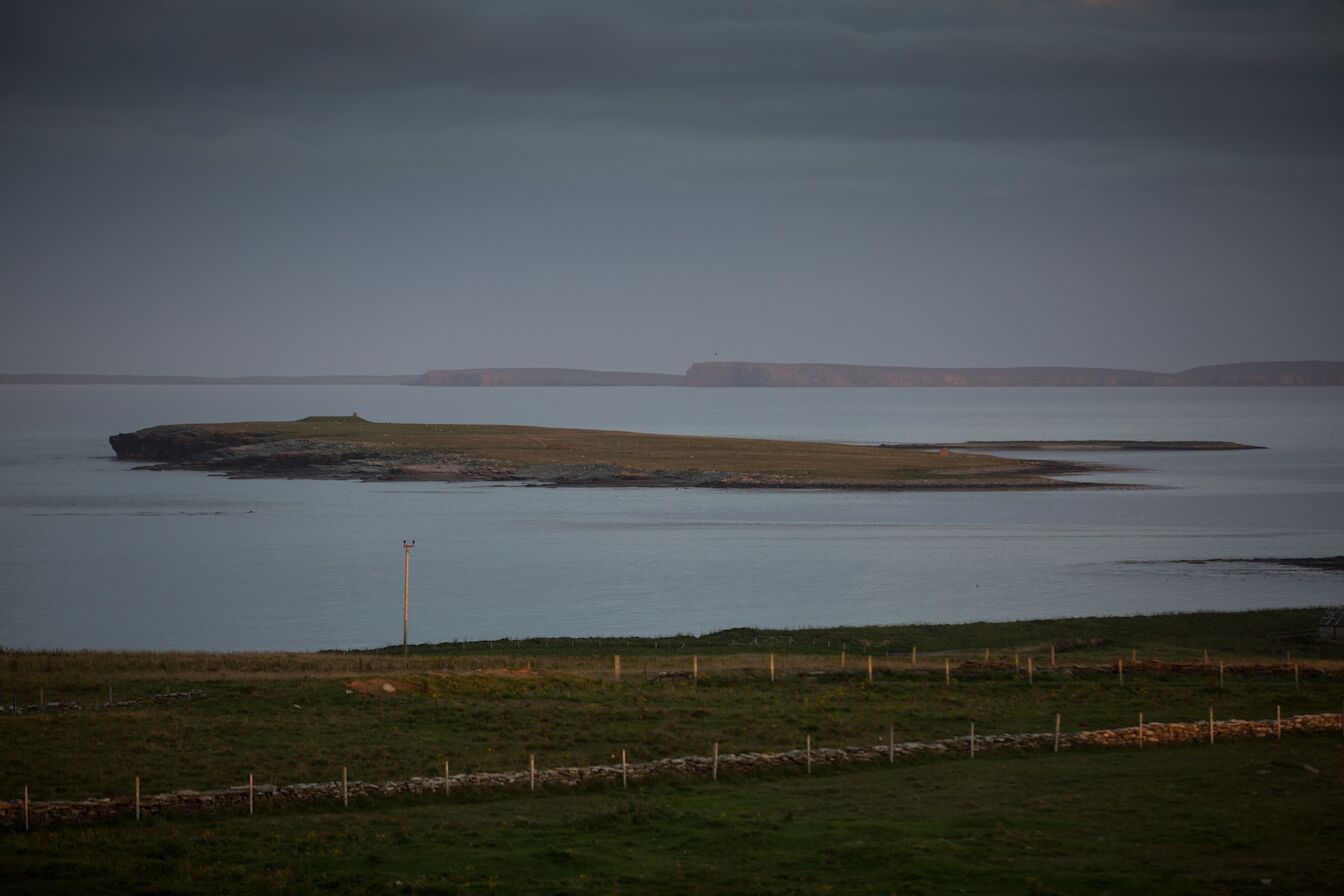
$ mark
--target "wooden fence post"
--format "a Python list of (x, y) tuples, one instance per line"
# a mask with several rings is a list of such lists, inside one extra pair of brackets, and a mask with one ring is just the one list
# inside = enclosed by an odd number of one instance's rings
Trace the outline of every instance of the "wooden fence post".
[(806, 737), (806, 773), (810, 775), (812, 766), (812, 738), (809, 733)]
[(249, 772), (248, 793), (249, 816), (254, 815), (254, 775)]
[(619, 654), (614, 655), (613, 665), (614, 679), (618, 683), (621, 679), (621, 658)]
[(1055, 712), (1054, 729), (1054, 733), (1053, 752), (1058, 754), (1060, 743), (1061, 717), (1061, 712)]
[(984, 652), (984, 656), (983, 663), (987, 671), (990, 664), (990, 648), (985, 648)]
[(840, 654), (840, 668), (841, 672), (845, 671), (846, 667), (846, 652), (843, 648)]
[(945, 657), (945, 686), (950, 686), (951, 679), (950, 678), (950, 658)]
[(1034, 685), (1034, 673), (1033, 658), (1029, 656), (1027, 659), (1027, 668), (1029, 685)]
[(628, 786), (628, 770), (626, 749), (622, 748), (621, 753), (621, 761), (622, 783), (623, 789)]
[(342, 766), (342, 781), (341, 785), (343, 805), (348, 807), (348, 770), (346, 766)]
[(973, 759), (975, 755), (976, 740), (975, 731), (975, 723), (971, 721), (970, 728), (970, 758)]
[(692, 669), (693, 681), (698, 682), (699, 674), (699, 670), (698, 655), (693, 656)]
[(888, 752), (889, 758), (889, 764), (894, 764), (895, 751), (894, 750), (894, 723), (890, 726), (889, 733), (889, 748)]
[(1295, 661), (1293, 664), (1294, 678), (1294, 685), (1295, 689), (1299, 689), (1300, 687), (1299, 663)]
[(873, 668), (873, 659), (870, 653), (867, 657), (867, 678), (869, 682), (872, 682), (874, 677)]
[(535, 754), (529, 754), (529, 789), (535, 792), (536, 778)]
[(1118, 681), (1120, 686), (1123, 686), (1124, 682), (1124, 675), (1123, 658), (1118, 658), (1117, 661)]
[(1139, 748), (1142, 749), (1144, 742), (1144, 713), (1140, 711), (1139, 716), (1138, 732), (1139, 740)]
[(1215, 738), (1214, 719), (1214, 711), (1212, 706), (1209, 706), (1208, 713), (1208, 740), (1211, 746), (1214, 742)]
[(719, 741), (713, 742), (712, 757), (712, 780), (717, 780), (719, 761)]
[(1056, 668), (1056, 649), (1054, 644), (1050, 644), (1050, 659), (1051, 669)]
[(134, 783), (134, 804), (135, 820), (140, 820), (141, 815), (140, 780), (139, 776), (135, 776)]
[(445, 758), (444, 765), (444, 779), (445, 799), (450, 798), (449, 762), (446, 758)]
[(1203, 653), (1203, 665), (1207, 667), (1209, 664), (1209, 656), (1208, 651), (1206, 648)]
[(1014, 657), (1015, 675), (1019, 675), (1021, 671), (1020, 653), (1015, 653)]
[(1276, 716), (1275, 727), (1276, 739), (1281, 739), (1281, 728), (1282, 724), (1281, 711), (1281, 705), (1276, 705)]
[(1131, 648), (1131, 664), (1137, 664), (1137, 652), (1136, 648)]
[(771, 683), (775, 681), (775, 656), (772, 651), (769, 655), (769, 674)]
[(912, 645), (911, 652), (911, 665), (913, 669), (917, 664), (917, 646)]
[(29, 816), (30, 812), (29, 789), (26, 784), (23, 789), (23, 810), (24, 830), (29, 832), (30, 826)]

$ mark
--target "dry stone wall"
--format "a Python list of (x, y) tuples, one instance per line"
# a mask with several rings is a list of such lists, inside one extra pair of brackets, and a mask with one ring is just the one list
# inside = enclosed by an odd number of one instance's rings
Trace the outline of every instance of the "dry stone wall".
[(34, 704), (21, 705), (15, 702), (10, 702), (0, 705), (0, 714), (9, 715), (22, 715), (57, 712), (80, 711), (103, 711), (117, 709), (133, 708), (149, 705), (160, 705), (197, 699), (205, 696), (204, 692), (199, 690), (180, 692), (165, 692), (144, 697), (105, 701), (97, 701), (92, 704), (75, 701), (43, 700)]
[[(817, 747), (781, 752), (747, 752), (718, 755), (717, 772), (724, 775), (800, 770), (808, 767), (926, 757), (970, 755), (974, 739), (974, 753), (1014, 750), (1053, 750), (1054, 733), (968, 735), (937, 740), (844, 747)], [(419, 794), (500, 788), (527, 789), (533, 782), (530, 771), (469, 773), (383, 782), (339, 781), (255, 786), (252, 797), (258, 805), (280, 805)], [(578, 766), (536, 770), (536, 787), (573, 787), (663, 776), (710, 777), (717, 766), (714, 756), (687, 756), (620, 765)], [(1167, 745), (1210, 741), (1209, 721), (1179, 723), (1148, 723), (1142, 726), (1059, 734), (1059, 749), (1133, 747), (1141, 745)], [(1212, 723), (1213, 740), (1271, 738), (1281, 735), (1344, 734), (1344, 715), (1328, 713), (1295, 716), (1277, 721), (1220, 720)], [(27, 809), (29, 826), (96, 822), (134, 815), (134, 799), (130, 797), (30, 802)], [(141, 797), (140, 813), (149, 815), (245, 808), (250, 804), (247, 784), (220, 790), (184, 790)], [(0, 803), (0, 825), (23, 827), (25, 803), (20, 799)]]

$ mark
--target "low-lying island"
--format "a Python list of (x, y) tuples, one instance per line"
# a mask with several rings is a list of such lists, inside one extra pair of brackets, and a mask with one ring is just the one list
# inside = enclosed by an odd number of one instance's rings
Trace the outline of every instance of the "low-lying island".
[(930, 446), (906, 447), (654, 434), (634, 432), (495, 425), (377, 423), (354, 415), (347, 417), (309, 417), (293, 422), (200, 423), (159, 426), (109, 437), (120, 459), (147, 462), (153, 469), (199, 469), (235, 477), (516, 482), (555, 485), (884, 490), (949, 489), (1035, 489), (1105, 485), (1056, 479), (1058, 475), (1111, 469), (1100, 465), (1058, 460), (1007, 458)]

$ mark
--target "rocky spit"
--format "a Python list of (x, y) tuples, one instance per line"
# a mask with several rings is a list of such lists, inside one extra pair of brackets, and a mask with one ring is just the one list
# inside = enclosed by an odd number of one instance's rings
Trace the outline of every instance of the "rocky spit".
[[(587, 785), (629, 783), (655, 777), (698, 777), (752, 775), (774, 771), (806, 771), (811, 766), (832, 766), (861, 762), (885, 762), (924, 757), (970, 757), (986, 752), (1055, 750), (1055, 733), (968, 735), (923, 742), (882, 743), (870, 746), (818, 747), (781, 752), (749, 752), (669, 758), (623, 764), (567, 767), (506, 772), (481, 772), (383, 782), (341, 781), (276, 785), (260, 783), (250, 790), (246, 784), (218, 790), (184, 790), (140, 797), (139, 811), (144, 816), (247, 808), (250, 802), (265, 807), (320, 802), (343, 804), (353, 800), (404, 795), (441, 795), (450, 800), (455, 792), (489, 789), (572, 788)], [(1272, 738), (1282, 735), (1332, 734), (1344, 736), (1344, 713), (1296, 715), (1282, 720), (1222, 720), (1179, 723), (1149, 723), (1139, 726), (1058, 734), (1059, 750), (1086, 748), (1122, 748)], [(135, 797), (42, 801), (0, 801), (0, 825), (15, 827), (87, 823), (135, 816)]]

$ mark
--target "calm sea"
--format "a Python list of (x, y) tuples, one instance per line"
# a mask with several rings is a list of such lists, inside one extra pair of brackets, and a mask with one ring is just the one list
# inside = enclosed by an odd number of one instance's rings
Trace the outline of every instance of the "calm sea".
[[(413, 539), (411, 639), (433, 641), (539, 635), (670, 634), (744, 625), (792, 626), (945, 621), (1341, 603), (1344, 575), (1234, 564), (1175, 565), (1177, 559), (1344, 554), (1344, 389), (457, 389), (398, 387), (100, 387), (0, 387), (0, 645), (8, 647), (202, 649), (224, 650), (372, 646), (400, 641), (403, 539)], [(1145, 469), (1101, 478), (1163, 487), (1136, 491), (884, 494), (532, 488), (514, 486), (229, 480), (195, 473), (135, 471), (114, 459), (106, 436), (159, 423), (293, 418), (355, 412), (374, 420), (497, 422), (859, 442), (1072, 438), (1223, 439), (1266, 445), (1257, 452), (1087, 455)]]

